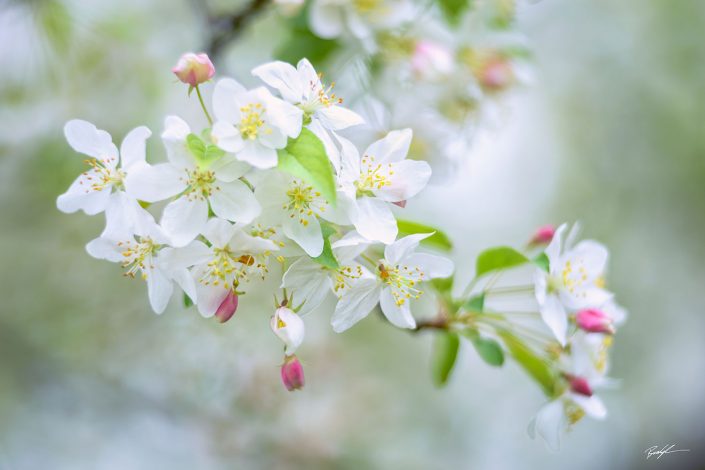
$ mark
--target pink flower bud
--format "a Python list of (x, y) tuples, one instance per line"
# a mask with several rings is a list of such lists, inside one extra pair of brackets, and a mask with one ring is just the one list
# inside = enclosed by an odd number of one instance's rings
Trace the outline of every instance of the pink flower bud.
[(421, 40), (416, 43), (411, 59), (411, 66), (414, 73), (422, 79), (433, 79), (451, 73), (453, 69), (454, 58), (451, 51), (443, 45), (429, 40)]
[(587, 380), (585, 378), (574, 376), (568, 376), (568, 378), (571, 390), (575, 393), (590, 397), (592, 395), (592, 391)]
[(601, 310), (595, 309), (585, 309), (578, 312), (575, 318), (577, 326), (587, 332), (613, 334), (614, 330), (611, 318)]
[(185, 53), (180, 58), (176, 65), (171, 71), (177, 76), (180, 81), (194, 87), (211, 79), (215, 73), (215, 69), (207, 54), (203, 53), (198, 54), (192, 53)]
[(302, 389), (305, 383), (303, 367), (298, 359), (295, 355), (285, 356), (285, 361), (281, 368), (281, 378), (284, 385), (288, 391), (292, 391)]
[(408, 200), (404, 200), (400, 201), (394, 202), (391, 203), (399, 207), (404, 208), (406, 207), (407, 201)]
[(555, 226), (548, 224), (550, 225), (545, 225), (538, 228), (531, 239), (530, 244), (535, 245), (542, 244), (546, 244), (550, 243), (553, 238), (555, 231)]
[(514, 74), (509, 61), (502, 57), (498, 56), (487, 61), (479, 72), (478, 76), (478, 80), (483, 89), (490, 91), (501, 91), (511, 85), (514, 79)]
[(221, 323), (225, 323), (236, 313), (238, 306), (238, 296), (236, 292), (232, 290), (229, 290), (227, 296), (223, 300), (217, 310), (215, 316)]

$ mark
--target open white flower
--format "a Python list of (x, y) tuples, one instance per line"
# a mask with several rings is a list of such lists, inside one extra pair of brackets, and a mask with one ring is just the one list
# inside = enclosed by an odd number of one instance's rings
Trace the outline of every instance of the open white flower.
[(350, 220), (360, 234), (372, 241), (378, 241), (388, 244), (394, 241), (398, 232), (397, 223), (390, 206), (393, 203), (402, 203), (420, 192), (426, 185), (431, 175), (431, 167), (425, 162), (405, 159), (412, 139), (412, 133), (410, 129), (389, 132), (384, 138), (370, 145), (361, 157), (353, 144), (345, 139), (340, 137), (342, 166), (339, 177), (340, 189), (340, 204), (346, 207)]
[(421, 283), (434, 278), (445, 278), (452, 274), (454, 267), (452, 262), (444, 257), (423, 253), (416, 253), (419, 242), (433, 234), (415, 234), (404, 237), (385, 247), (384, 258), (378, 261), (374, 278), (363, 278), (354, 283), (342, 296), (336, 307), (332, 320), (333, 329), (337, 332), (344, 331), (368, 315), (378, 302), (386, 318), (394, 325), (403, 328), (414, 328), (416, 324), (410, 310), (410, 301), (422, 297)]
[(181, 247), (186, 245), (202, 232), (208, 219), (209, 205), (215, 215), (224, 219), (248, 224), (258, 216), (261, 209), (251, 189), (238, 179), (249, 170), (249, 166), (238, 161), (231, 155), (200, 156), (193, 153), (189, 148), (187, 138), (191, 133), (188, 124), (176, 116), (168, 116), (165, 122), (165, 130), (162, 135), (167, 151), (169, 163), (150, 165), (143, 162), (132, 170), (125, 181), (127, 192), (138, 199), (149, 202), (155, 202), (175, 196), (179, 197), (166, 206), (162, 215), (161, 224), (174, 246)]
[(320, 255), (323, 249), (324, 243), (321, 225), (319, 218), (343, 224), (348, 223), (342, 211), (333, 209), (331, 205), (322, 197), (321, 193), (309, 184), (282, 172), (270, 172), (256, 186), (255, 193), (257, 198), (263, 206), (263, 213), (259, 220), (266, 224), (281, 224), (283, 232), (288, 238), (294, 241), (310, 256), (315, 257)]
[(335, 38), (348, 31), (354, 36), (362, 40), (369, 40), (375, 30), (394, 28), (413, 18), (415, 10), (413, 2), (406, 0), (314, 0), (311, 5), (309, 19), (311, 30), (321, 38)]
[(271, 62), (255, 68), (251, 73), (259, 78), (269, 86), (279, 91), (284, 100), (299, 107), (312, 122), (317, 120), (325, 129), (338, 130), (363, 123), (363, 118), (356, 113), (342, 106), (342, 100), (331, 92), (335, 84), (327, 88), (323, 86), (320, 76), (309, 61), (304, 58), (299, 61), (296, 68), (288, 63), (280, 61)]
[(304, 256), (293, 262), (282, 278), (282, 287), (288, 289), (296, 302), (303, 302), (300, 313), (305, 313), (313, 310), (320, 305), (331, 292), (340, 297), (359, 280), (365, 278), (369, 279), (375, 277), (368, 269), (354, 259), (368, 247), (370, 242), (353, 231), (332, 244), (332, 251), (338, 263), (339, 267), (335, 269), (324, 266), (308, 257)]
[(65, 193), (58, 197), (57, 206), (62, 212), (71, 213), (80, 210), (91, 216), (105, 211), (107, 224), (105, 234), (118, 230), (143, 229), (149, 218), (135, 199), (125, 194), (124, 180), (130, 171), (145, 162), (145, 140), (151, 136), (151, 131), (142, 125), (129, 132), (124, 139), (119, 152), (107, 131), (97, 129), (93, 124), (82, 120), (71, 120), (64, 126), (64, 132), (68, 142), (74, 150), (90, 157), (86, 162), (92, 168), (79, 176)]
[(303, 111), (295, 106), (275, 97), (263, 86), (249, 91), (233, 79), (221, 79), (216, 85), (213, 95), (213, 107), (216, 120), (212, 130), (213, 141), (222, 149), (236, 154), (236, 158), (260, 169), (272, 168), (278, 164), (277, 150), (285, 147), (289, 137), (294, 138), (298, 136), (302, 127)]
[(211, 246), (197, 240), (190, 243), (188, 251), (175, 254), (170, 260), (170, 267), (179, 268), (193, 266), (191, 273), (196, 282), (197, 306), (200, 313), (205, 317), (213, 316), (223, 300), (231, 290), (235, 290), (243, 282), (247, 281), (251, 275), (264, 276), (267, 272), (267, 267), (260, 256), (279, 249), (273, 241), (251, 236), (243, 232), (241, 227), (217, 218), (211, 218), (202, 233)]
[(282, 306), (277, 309), (274, 316), (271, 317), (270, 326), (272, 330), (284, 343), (286, 347), (285, 352), (287, 356), (293, 355), (298, 347), (302, 344), (304, 338), (305, 330), (303, 319), (297, 314), (289, 308)]
[(599, 307), (609, 300), (612, 295), (602, 287), (608, 256), (607, 250), (603, 245), (591, 240), (580, 241), (574, 248), (572, 244), (575, 231), (568, 236), (564, 245), (563, 236), (567, 226), (564, 224), (557, 229), (551, 242), (545, 250), (549, 263), (549, 271), (537, 269), (534, 278), (536, 299), (543, 319), (561, 344), (565, 346), (568, 322), (567, 311), (591, 307)]
[(169, 262), (173, 249), (168, 247), (169, 239), (160, 227), (152, 219), (150, 224), (144, 224), (137, 234), (126, 231), (104, 234), (88, 243), (86, 247), (87, 252), (93, 257), (119, 263), (126, 269), (125, 275), (134, 278), (139, 276), (146, 281), (148, 288), (148, 294), (151, 307), (158, 314), (164, 311), (173, 292), (173, 280), (177, 283), (192, 300), (196, 301), (195, 287), (191, 277), (186, 269), (172, 266)]

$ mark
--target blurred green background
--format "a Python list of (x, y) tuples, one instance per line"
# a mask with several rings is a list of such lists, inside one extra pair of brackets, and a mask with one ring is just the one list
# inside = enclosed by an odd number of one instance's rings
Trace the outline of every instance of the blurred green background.
[[(287, 393), (279, 382), (280, 346), (268, 327), (271, 299), (265, 291), (244, 297), (236, 319), (222, 326), (174, 303), (162, 317), (150, 313), (143, 284), (123, 279), (117, 266), (89, 258), (82, 246), (101, 231), (103, 218), (60, 214), (54, 203), (84, 166), (62, 137), (63, 122), (74, 117), (90, 120), (119, 138), (129, 129), (145, 123), (158, 135), (164, 114), (177, 113), (197, 122), (198, 109), (169, 71), (181, 52), (201, 49), (206, 33), (203, 18), (187, 1), (37, 1), (0, 1), (0, 227), (0, 469), (373, 468), (564, 469), (705, 468), (705, 84), (704, 1), (581, 0), (520, 3), (518, 25), (534, 51), (534, 82), (505, 101), (503, 123), (482, 131), (455, 185), (428, 189), (409, 208), (413, 216), (446, 229), (456, 241), (455, 260), (467, 278), (478, 251), (493, 244), (522, 244), (537, 225), (581, 219), (586, 235), (606, 242), (612, 252), (609, 283), (631, 315), (614, 342), (612, 375), (622, 380), (620, 389), (603, 393), (611, 415), (606, 422), (583, 421), (565, 438), (562, 452), (553, 455), (526, 436), (526, 424), (542, 403), (540, 391), (512, 364), (491, 370), (467, 348), (448, 388), (436, 391), (428, 378), (429, 337), (395, 330), (373, 316), (343, 335), (334, 334), (323, 311), (307, 317), (307, 341), (300, 351), (308, 382), (303, 392)], [(265, 12), (227, 50), (216, 67), (246, 81), (249, 67), (265, 60), (285, 37), (280, 16)], [(670, 444), (691, 451), (645, 461), (645, 448)], [(149, 150), (161, 155), (159, 138), (152, 138)], [(233, 9), (237, 2), (222, 2), (217, 8)]]

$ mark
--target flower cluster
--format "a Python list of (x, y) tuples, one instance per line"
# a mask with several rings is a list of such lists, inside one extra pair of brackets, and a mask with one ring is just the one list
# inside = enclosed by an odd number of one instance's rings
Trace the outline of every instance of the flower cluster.
[[(71, 120), (64, 128), (69, 145), (84, 156), (89, 167), (57, 201), (58, 208), (65, 212), (105, 213), (106, 225), (100, 236), (86, 245), (90, 256), (122, 264), (127, 276), (146, 280), (151, 308), (162, 314), (177, 287), (182, 290), (203, 316), (226, 321), (233, 316), (251, 281), (278, 275), (284, 295), (271, 321), (272, 331), (284, 341), (287, 371), (304, 337), (304, 322), (299, 315), (315, 308), (329, 295), (339, 299), (331, 320), (335, 331), (344, 331), (369, 314), (378, 304), (391, 323), (404, 328), (416, 327), (409, 305), (423, 295), (428, 280), (452, 275), (453, 265), (447, 258), (416, 251), (420, 242), (432, 233), (400, 236), (394, 211), (422, 190), (432, 174), (428, 163), (406, 159), (413, 133), (407, 129), (393, 131), (360, 151), (338, 131), (363, 123), (361, 116), (344, 107), (306, 58), (295, 66), (277, 61), (254, 68), (252, 73), (267, 85), (248, 90), (234, 79), (222, 78), (214, 86), (212, 107), (213, 121), (210, 128), (194, 131), (181, 117), (167, 116), (161, 136), (166, 152), (166, 162), (147, 162), (145, 147), (151, 132), (145, 127), (137, 127), (124, 138), (119, 151), (108, 133), (83, 120)], [(211, 77), (212, 64), (192, 54), (181, 60), (173, 72), (201, 95), (198, 87)], [(153, 215), (157, 202), (162, 210), (158, 219)], [(204, 104), (207, 119), (212, 116)]]
[[(278, 60), (258, 66), (251, 72), (263, 85), (250, 90), (231, 78), (222, 78), (214, 85), (211, 107), (206, 106), (199, 87), (210, 80), (215, 70), (206, 55), (186, 54), (172, 71), (196, 93), (209, 127), (195, 130), (179, 116), (166, 116), (161, 136), (167, 158), (146, 158), (146, 142), (152, 131), (141, 125), (127, 134), (118, 149), (108, 133), (83, 120), (69, 120), (64, 129), (69, 146), (86, 157), (88, 168), (56, 202), (61, 212), (105, 213), (105, 229), (85, 247), (91, 256), (121, 264), (126, 276), (146, 281), (150, 306), (157, 313), (163, 313), (176, 290), (205, 317), (214, 317), (221, 323), (231, 320), (252, 284), (273, 277), (282, 294), (268, 323), (285, 348), (280, 378), (289, 392), (304, 387), (303, 367), (295, 354), (306, 338), (303, 315), (334, 299), (329, 318), (334, 332), (345, 331), (377, 309), (397, 328), (434, 331), (438, 343), (433, 375), (439, 386), (448, 380), (463, 337), (489, 365), (501, 366), (508, 354), (539, 384), (549, 400), (529, 426), (531, 435), (538, 434), (553, 448), (558, 447), (560, 432), (587, 415), (603, 419), (607, 410), (593, 391), (608, 385), (608, 352), (615, 330), (627, 315), (604, 285), (608, 250), (596, 241), (576, 242), (577, 228), (542, 226), (530, 240), (525, 253), (506, 247), (490, 248), (477, 256), (475, 276), (462, 294), (456, 293), (453, 261), (434, 252), (453, 248), (448, 236), (430, 226), (397, 218), (407, 204), (432, 178), (430, 163), (407, 158), (416, 134), (409, 128), (391, 131), (360, 148), (347, 137), (351, 129), (367, 122), (360, 114), (348, 108), (306, 58), (293, 65)], [(437, 317), (417, 320), (410, 306), (429, 292), (437, 303)], [(425, 45), (423, 54), (435, 54), (433, 46)]]

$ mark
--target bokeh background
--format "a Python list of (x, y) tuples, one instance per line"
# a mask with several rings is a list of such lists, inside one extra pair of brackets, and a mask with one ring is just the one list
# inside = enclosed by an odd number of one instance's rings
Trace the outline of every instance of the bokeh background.
[[(705, 468), (705, 134), (705, 3), (694, 0), (550, 0), (520, 4), (518, 24), (533, 51), (534, 81), (502, 102), (502, 121), (479, 131), (474, 148), (454, 185), (427, 189), (408, 209), (414, 217), (444, 228), (456, 241), (455, 260), (467, 278), (475, 255), (484, 247), (500, 244), (521, 245), (538, 224), (580, 219), (587, 235), (604, 241), (612, 251), (609, 282), (631, 315), (614, 342), (612, 375), (621, 379), (621, 388), (603, 394), (611, 414), (607, 422), (583, 421), (566, 437), (561, 453), (553, 454), (526, 436), (526, 425), (543, 401), (539, 390), (514, 364), (491, 370), (466, 348), (448, 388), (436, 390), (428, 378), (429, 336), (396, 331), (373, 315), (342, 336), (331, 332), (326, 311), (307, 317), (307, 341), (300, 351), (309, 382), (303, 392), (287, 393), (279, 382), (280, 346), (268, 329), (271, 299), (266, 292), (246, 296), (235, 319), (222, 326), (174, 303), (162, 317), (150, 312), (143, 285), (122, 278), (118, 267), (89, 258), (82, 247), (101, 230), (102, 218), (59, 214), (54, 201), (82, 168), (81, 159), (63, 142), (62, 123), (73, 117), (88, 119), (117, 136), (142, 123), (159, 132), (163, 114), (176, 113), (198, 120), (196, 102), (185, 98), (185, 88), (175, 82), (169, 70), (181, 52), (200, 48), (207, 32), (193, 2), (168, 0), (44, 1), (0, 1), (0, 427), (0, 469), (385, 468), (541, 469)], [(263, 14), (223, 54), (218, 67), (244, 80), (250, 67), (266, 59), (282, 36), (278, 14)], [(645, 461), (645, 448), (670, 444), (691, 451)], [(150, 151), (162, 152), (158, 139), (150, 139)], [(232, 9), (237, 2), (222, 2), (216, 8)]]

